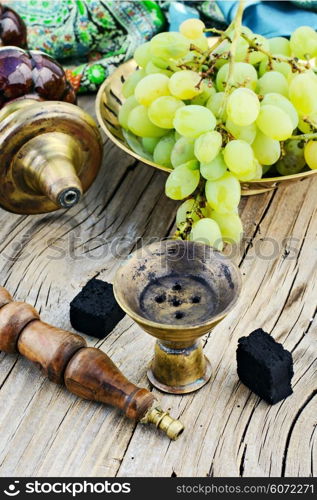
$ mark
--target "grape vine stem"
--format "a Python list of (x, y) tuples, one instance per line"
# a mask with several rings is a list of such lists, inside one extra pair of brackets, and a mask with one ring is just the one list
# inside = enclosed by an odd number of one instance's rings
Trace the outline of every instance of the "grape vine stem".
[(306, 133), (308, 134), (303, 134), (295, 135), (290, 137), (291, 140), (307, 140), (305, 141), (317, 139), (317, 133)]
[(249, 44), (249, 46), (255, 50), (260, 52), (267, 56), (269, 60), (273, 60), (277, 62), (283, 62), (287, 63), (292, 66), (298, 71), (301, 72), (306, 70), (310, 68), (311, 67), (309, 63), (300, 63), (293, 58), (281, 56), (279, 55), (274, 55), (264, 49), (255, 41), (249, 38), (245, 33), (241, 33), (241, 37)]
[(236, 15), (233, 22), (234, 34), (231, 45), (229, 53), (229, 67), (227, 80), (224, 93), (224, 97), (220, 113), (221, 116), (224, 116), (225, 111), (226, 107), (226, 102), (231, 90), (234, 79), (234, 68), (236, 51), (239, 40), (241, 33), (242, 25), (242, 21), (245, 4), (245, 0), (240, 0)]

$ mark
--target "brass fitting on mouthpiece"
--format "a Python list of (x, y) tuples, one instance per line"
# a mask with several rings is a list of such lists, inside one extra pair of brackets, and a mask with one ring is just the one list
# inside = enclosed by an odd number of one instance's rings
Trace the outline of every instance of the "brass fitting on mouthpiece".
[(151, 423), (155, 425), (159, 429), (166, 433), (167, 436), (172, 440), (176, 440), (181, 435), (184, 430), (184, 426), (180, 420), (175, 419), (171, 417), (169, 413), (164, 411), (158, 406), (154, 402), (154, 405), (149, 409), (145, 415), (140, 421), (140, 423), (145, 424)]
[(40, 102), (28, 99), (7, 104), (0, 112), (0, 136), (1, 152), (0, 175), (1, 179), (0, 188), (0, 205), (9, 211), (22, 214), (32, 214), (49, 212), (61, 208), (69, 208), (78, 203), (82, 195), (90, 186), (96, 177), (100, 167), (102, 155), (102, 143), (100, 134), (96, 124), (91, 116), (78, 107), (69, 103), (52, 101)]

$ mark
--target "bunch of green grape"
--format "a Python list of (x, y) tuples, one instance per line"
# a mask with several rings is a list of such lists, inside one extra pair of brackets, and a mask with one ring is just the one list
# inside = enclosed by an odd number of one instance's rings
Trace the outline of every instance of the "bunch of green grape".
[(241, 195), (240, 183), (259, 179), (271, 169), (278, 175), (295, 174), (306, 168), (317, 169), (317, 140), (302, 140), (303, 134), (313, 133), (317, 124), (317, 77), (307, 61), (317, 56), (317, 33), (309, 27), (297, 28), (290, 40), (280, 37), (267, 39), (244, 27), (235, 43), (234, 60), (230, 60), (235, 30), (227, 30), (213, 50), (209, 49), (203, 21), (191, 18), (182, 24), (179, 32), (161, 33), (137, 48), (134, 57), (139, 68), (124, 82), (122, 92), (126, 99), (120, 110), (119, 121), (122, 127), (138, 141), (138, 145), (157, 163), (172, 170), (166, 182), (166, 195), (175, 200), (185, 200), (177, 212), (178, 236), (195, 241), (202, 241), (222, 250), (224, 242), (239, 242), (244, 231), (237, 211)]

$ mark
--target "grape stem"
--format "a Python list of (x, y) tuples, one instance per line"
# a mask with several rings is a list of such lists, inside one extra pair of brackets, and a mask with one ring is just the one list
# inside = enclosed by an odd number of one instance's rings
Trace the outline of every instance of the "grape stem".
[(215, 49), (219, 47), (225, 39), (229, 39), (228, 34), (232, 29), (234, 25), (234, 20), (224, 31), (220, 30), (218, 30), (215, 28), (206, 29), (203, 31), (208, 32), (212, 32), (219, 35), (219, 37), (217, 41), (208, 49), (200, 63), (202, 65), (206, 62), (209, 56), (213, 53)]
[(317, 133), (306, 133), (308, 134), (303, 134), (295, 135), (290, 137), (291, 140), (305, 140), (307, 141), (317, 139)]
[[(193, 206), (189, 214), (196, 214), (200, 219), (204, 218), (201, 208), (206, 205), (206, 201), (204, 193), (205, 187), (205, 179), (201, 179), (200, 183), (197, 189), (197, 193), (195, 197), (195, 201)], [(184, 222), (183, 222), (178, 226), (176, 231), (172, 239), (178, 239), (187, 240), (192, 228), (194, 222), (191, 216), (189, 215)], [(192, 196), (188, 197), (192, 199)]]
[(245, 0), (239, 0), (239, 5), (233, 23), (234, 34), (228, 56), (229, 56), (229, 65), (228, 76), (225, 88), (223, 102), (221, 107), (220, 114), (223, 118), (225, 112), (226, 106), (226, 102), (231, 90), (234, 79), (234, 68), (236, 51), (239, 40), (241, 33), (242, 25), (242, 21), (245, 4)]
[(275, 60), (273, 61), (280, 62), (285, 62), (289, 64), (296, 70), (299, 72), (302, 72), (308, 69), (310, 69), (310, 64), (308, 63), (299, 63), (295, 58), (291, 58), (284, 56), (274, 55), (264, 49), (255, 41), (249, 38), (245, 33), (241, 33), (241, 37), (248, 43), (250, 47), (262, 53), (268, 57), (270, 61)]

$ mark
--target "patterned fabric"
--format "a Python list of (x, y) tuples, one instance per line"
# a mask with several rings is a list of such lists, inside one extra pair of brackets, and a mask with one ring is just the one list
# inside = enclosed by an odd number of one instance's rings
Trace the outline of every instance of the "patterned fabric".
[(305, 9), (317, 11), (317, 1), (313, 0), (298, 0), (291, 2), (295, 4), (299, 7)]
[[(165, 18), (158, 4), (151, 1), (122, 1), (90, 0), (85, 1), (73, 0), (14, 0), (10, 4), (20, 15), (27, 25), (28, 31), (28, 44), (29, 48), (43, 51), (68, 65), (68, 60), (72, 57), (72, 66), (77, 59), (78, 66), (74, 69), (67, 71), (67, 75), (79, 92), (95, 91), (114, 68), (133, 55), (135, 48), (140, 44), (149, 39), (165, 25)], [(83, 57), (86, 61), (79, 64)]]

